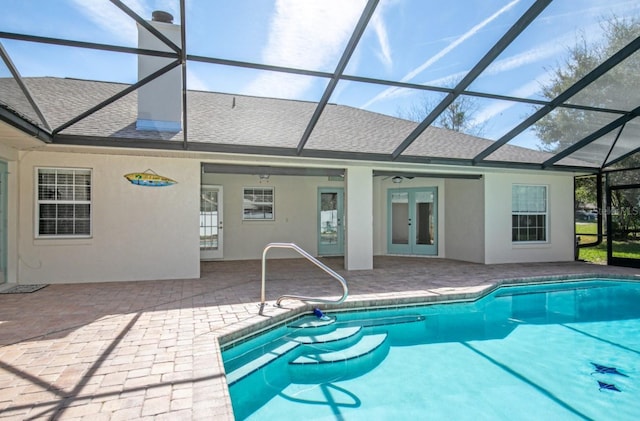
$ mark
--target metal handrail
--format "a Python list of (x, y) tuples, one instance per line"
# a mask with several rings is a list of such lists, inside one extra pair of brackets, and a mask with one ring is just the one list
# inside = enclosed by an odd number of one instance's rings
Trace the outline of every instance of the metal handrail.
[(261, 302), (260, 306), (262, 311), (266, 302), (265, 295), (266, 263), (266, 256), (268, 251), (273, 248), (286, 248), (294, 250), (311, 262), (340, 282), (343, 288), (343, 294), (341, 298), (337, 300), (329, 300), (315, 297), (311, 297), (292, 295), (283, 295), (278, 298), (276, 302), (276, 306), (280, 306), (281, 301), (285, 299), (294, 299), (307, 302), (339, 304), (343, 302), (347, 298), (348, 292), (348, 287), (345, 279), (340, 275), (322, 263), (314, 257), (294, 243), (269, 243), (264, 247), (262, 258), (262, 273)]

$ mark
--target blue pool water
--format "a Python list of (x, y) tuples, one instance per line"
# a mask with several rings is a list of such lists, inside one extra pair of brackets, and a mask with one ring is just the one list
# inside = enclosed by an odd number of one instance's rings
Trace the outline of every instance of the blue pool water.
[(501, 420), (606, 420), (640, 420), (640, 284), (626, 281), (590, 280), (557, 284), (502, 287), (476, 302), (430, 305), (360, 312), (329, 314), (334, 319), (324, 325), (313, 316), (291, 322), (223, 352), (234, 412), (237, 419), (361, 420), (410, 419)]

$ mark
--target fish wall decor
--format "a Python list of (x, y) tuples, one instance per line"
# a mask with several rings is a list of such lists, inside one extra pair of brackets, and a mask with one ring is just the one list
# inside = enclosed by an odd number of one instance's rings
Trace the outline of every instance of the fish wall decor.
[(152, 187), (160, 187), (169, 186), (177, 183), (176, 181), (170, 178), (163, 176), (159, 175), (152, 170), (148, 168), (145, 172), (130, 173), (123, 176), (131, 183), (135, 185), (145, 186)]

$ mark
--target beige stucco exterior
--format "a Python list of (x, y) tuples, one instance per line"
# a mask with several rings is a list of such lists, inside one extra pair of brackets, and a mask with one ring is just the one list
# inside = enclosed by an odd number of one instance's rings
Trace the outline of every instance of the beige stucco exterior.
[[(498, 172), (485, 174), (485, 192), (484, 196), (485, 222), (485, 263), (541, 262), (562, 261), (569, 261), (574, 259), (574, 240), (573, 185), (573, 178), (564, 174), (558, 175), (542, 173), (534, 174), (524, 174), (512, 172)], [(515, 244), (511, 242), (511, 191), (513, 184), (523, 184), (544, 185), (548, 186), (548, 239), (547, 243), (525, 244)]]
[(454, 259), (479, 263), (483, 263), (485, 256), (485, 222), (484, 195), (486, 178), (475, 180), (447, 179), (445, 183), (444, 204), (446, 242), (445, 255)]
[[(191, 278), (199, 276), (199, 202), (200, 162), (186, 159), (48, 152), (33, 151), (23, 153), (19, 164), (18, 233), (18, 259), (17, 276), (20, 283), (61, 283), (161, 279)], [(39, 167), (88, 168), (92, 170), (92, 234), (90, 238), (75, 239), (71, 238), (35, 238), (35, 170)], [(173, 179), (178, 183), (168, 187), (142, 187), (130, 184), (123, 176), (133, 172), (141, 172), (149, 169)]]
[[(568, 261), (573, 259), (573, 174), (509, 170), (406, 165), (397, 164), (399, 170), (428, 171), (430, 176), (404, 179), (401, 184), (393, 183), (390, 177), (373, 176), (375, 170), (391, 171), (394, 165), (360, 162), (238, 156), (171, 154), (156, 156), (145, 151), (124, 153), (120, 151), (47, 149), (16, 152), (12, 147), (2, 147), (0, 158), (9, 163), (8, 208), (7, 281), (21, 283), (60, 283), (198, 278), (200, 265), (199, 231), (200, 184), (223, 186), (223, 260), (259, 259), (268, 242), (294, 242), (313, 255), (318, 254), (317, 214), (318, 188), (341, 187), (345, 193), (345, 268), (351, 270), (372, 268), (374, 255), (387, 255), (387, 193), (389, 189), (435, 187), (438, 193), (438, 255), (424, 258), (447, 258), (482, 263)], [(35, 238), (35, 177), (37, 167), (88, 168), (92, 169), (92, 234), (90, 238)], [(541, 184), (549, 187), (549, 242), (536, 244), (514, 244), (511, 240), (511, 191), (513, 184)], [(320, 176), (295, 176), (273, 175), (266, 181), (253, 174), (203, 174), (201, 164), (206, 162), (260, 165), (318, 166), (345, 169), (344, 180)], [(275, 193), (275, 217), (273, 221), (247, 221), (242, 218), (243, 187), (273, 186)], [(177, 184), (165, 187), (142, 187), (131, 184), (122, 176), (132, 172), (142, 172), (148, 169), (176, 180)], [(273, 250), (268, 256), (275, 258), (296, 256), (291, 251)], [(480, 175), (478, 179), (453, 179), (445, 174)]]
[[(264, 246), (270, 242), (291, 242), (295, 243), (313, 255), (317, 254), (318, 249), (316, 232), (317, 196), (319, 187), (344, 187), (344, 181), (329, 181), (328, 177), (310, 176), (272, 176), (266, 181), (261, 181), (256, 175), (234, 174), (202, 174), (203, 184), (223, 186), (223, 198), (224, 208), (222, 232), (224, 236), (224, 260), (261, 259)], [(270, 187), (274, 188), (275, 205), (274, 220), (262, 221), (242, 220), (243, 189), (247, 187)], [(274, 249), (268, 253), (270, 257), (296, 256), (296, 253), (285, 250)]]

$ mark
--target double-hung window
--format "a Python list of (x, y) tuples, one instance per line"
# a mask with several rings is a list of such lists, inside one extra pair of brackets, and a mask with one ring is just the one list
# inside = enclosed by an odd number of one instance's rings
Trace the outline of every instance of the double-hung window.
[(512, 242), (546, 242), (548, 238), (548, 207), (547, 186), (539, 185), (512, 185)]
[(38, 237), (89, 237), (91, 233), (91, 178), (92, 174), (90, 169), (44, 168), (37, 168), (36, 231)]

